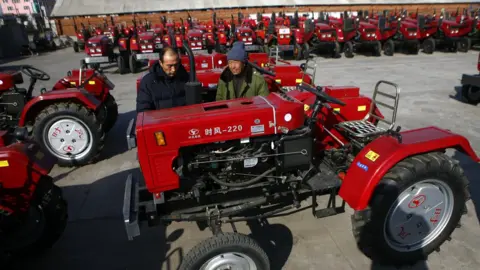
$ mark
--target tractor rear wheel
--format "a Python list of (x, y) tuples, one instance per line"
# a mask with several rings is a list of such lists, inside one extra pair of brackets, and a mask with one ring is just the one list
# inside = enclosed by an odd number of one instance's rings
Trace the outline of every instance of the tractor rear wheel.
[(354, 47), (352, 42), (351, 41), (347, 41), (344, 45), (343, 51), (345, 56), (345, 57), (349, 58), (353, 58), (354, 56)]
[(73, 44), (73, 48), (75, 53), (78, 53), (79, 51), (79, 46), (78, 42), (75, 41)]
[(36, 141), (47, 151), (56, 157), (60, 166), (81, 166), (92, 162), (97, 159), (104, 145), (105, 137), (105, 131), (100, 121), (92, 111), (80, 104), (69, 102), (53, 104), (45, 108), (36, 117), (33, 128), (33, 135)]
[(270, 270), (270, 265), (269, 260), (264, 250), (251, 238), (245, 235), (237, 233), (220, 233), (199, 243), (191, 250), (187, 253), (180, 267), (180, 270), (196, 270), (200, 269), (205, 270), (234, 269), (253, 269)]
[(429, 38), (425, 40), (424, 40), (422, 45), (423, 47), (423, 52), (427, 54), (433, 54), (433, 53), (435, 50), (435, 45), (436, 47), (435, 40), (433, 38)]
[(471, 46), (471, 42), (470, 38), (466, 37), (462, 37), (457, 43), (457, 51), (466, 53), (467, 52), (470, 50)]
[(462, 95), (469, 104), (476, 105), (479, 103), (480, 103), (480, 87), (471, 85), (463, 85), (461, 91), (461, 93)]
[(393, 56), (395, 52), (395, 45), (393, 41), (391, 40), (387, 40), (384, 44), (383, 50), (385, 55), (389, 56)]
[(436, 250), (448, 239), (459, 223), (462, 215), (466, 212), (466, 201), (470, 199), (468, 188), (468, 181), (461, 167), (452, 159), (443, 153), (433, 152), (410, 157), (400, 162), (387, 173), (376, 187), (367, 210), (357, 211), (352, 215), (352, 229), (359, 248), (365, 255), (382, 264), (392, 264), (396, 266), (412, 265), (421, 260), (425, 260), (429, 254)]
[(29, 214), (22, 226), (16, 226), (13, 231), (3, 232), (9, 234), (2, 236), (2, 246), (0, 249), (0, 266), (4, 267), (8, 267), (14, 257), (31, 254), (36, 255), (45, 251), (50, 248), (59, 240), (65, 229), (68, 221), (68, 211), (67, 203), (63, 196), (61, 188), (55, 185), (50, 176), (43, 176), (38, 183), (35, 192), (35, 197), (30, 206)]

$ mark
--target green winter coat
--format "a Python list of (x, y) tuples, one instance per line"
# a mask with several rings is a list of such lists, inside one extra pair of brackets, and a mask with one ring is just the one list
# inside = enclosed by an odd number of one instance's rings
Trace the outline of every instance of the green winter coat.
[(250, 97), (257, 96), (268, 96), (270, 93), (266, 82), (263, 76), (251, 67), (250, 65), (245, 66), (246, 70), (245, 78), (245, 82), (243, 82), (241, 93), (239, 97), (236, 96), (236, 93), (234, 88), (233, 75), (228, 67), (222, 72), (217, 87), (216, 101), (224, 100), (228, 100), (238, 98)]

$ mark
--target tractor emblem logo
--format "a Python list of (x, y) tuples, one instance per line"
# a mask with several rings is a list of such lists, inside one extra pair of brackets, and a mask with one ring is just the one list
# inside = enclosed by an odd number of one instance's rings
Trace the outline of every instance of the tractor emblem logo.
[(189, 137), (187, 138), (192, 139), (196, 139), (200, 138), (200, 131), (197, 129), (190, 129), (189, 132)]
[(420, 206), (425, 202), (426, 198), (426, 196), (424, 195), (417, 195), (411, 200), (408, 206), (410, 208), (416, 208)]

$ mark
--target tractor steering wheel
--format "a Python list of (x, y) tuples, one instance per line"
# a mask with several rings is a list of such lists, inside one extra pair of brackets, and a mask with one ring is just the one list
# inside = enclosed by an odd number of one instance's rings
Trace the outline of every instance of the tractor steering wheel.
[(20, 71), (33, 79), (37, 80), (46, 81), (50, 80), (50, 76), (47, 73), (43, 71), (28, 65), (24, 66), (22, 66)]
[(303, 90), (310, 92), (316, 95), (322, 102), (333, 103), (338, 105), (345, 106), (346, 104), (342, 101), (336, 98), (330, 96), (325, 93), (326, 92), (321, 91), (321, 88), (322, 87), (318, 86), (315, 88), (308, 86), (304, 84), (299, 84), (298, 87)]

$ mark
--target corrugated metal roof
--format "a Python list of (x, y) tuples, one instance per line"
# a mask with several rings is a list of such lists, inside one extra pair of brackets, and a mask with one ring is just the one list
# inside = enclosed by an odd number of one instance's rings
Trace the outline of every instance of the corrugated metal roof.
[(321, 5), (341, 5), (364, 4), (412, 4), (433, 3), (437, 4), (442, 3), (465, 3), (465, 0), (424, 0), (414, 1), (398, 0), (396, 1), (388, 0), (291, 0), (57, 0), (52, 12), (52, 17), (65, 17), (70, 16), (120, 14), (183, 10), (191, 10), (221, 8), (227, 8), (273, 6), (292, 6)]

